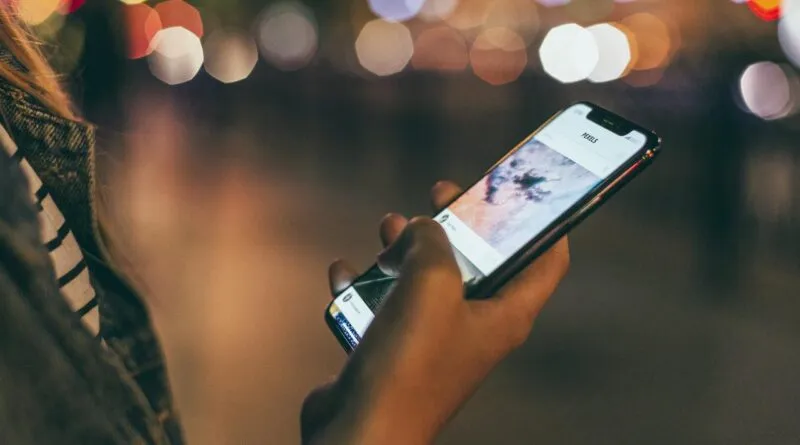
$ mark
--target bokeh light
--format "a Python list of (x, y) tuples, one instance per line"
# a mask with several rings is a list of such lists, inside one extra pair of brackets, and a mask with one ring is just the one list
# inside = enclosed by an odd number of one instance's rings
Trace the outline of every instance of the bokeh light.
[(154, 37), (162, 28), (162, 23), (158, 14), (154, 9), (147, 5), (143, 4), (135, 4), (133, 5), (126, 5), (123, 9), (125, 23), (127, 51), (127, 57), (131, 59), (136, 59), (144, 57), (148, 55), (152, 52), (151, 42)]
[(20, 19), (29, 25), (33, 25), (34, 26), (42, 23), (46, 20), (53, 14), (61, 8), (63, 2), (60, 0), (22, 0), (17, 3), (18, 7), (18, 12)]
[(780, 14), (782, 0), (748, 0), (747, 3), (750, 8), (754, 13), (756, 15), (762, 19), (768, 21), (773, 21), (779, 18)]
[(376, 19), (367, 23), (360, 32), (355, 44), (356, 54), (361, 65), (370, 72), (380, 76), (387, 76), (402, 71), (410, 60), (414, 52), (412, 37), (408, 28), (401, 23), (389, 22), (380, 19)]
[(470, 60), (473, 71), (478, 77), (492, 85), (500, 85), (512, 82), (519, 78), (527, 64), (527, 54), (526, 45), (522, 37), (512, 30), (501, 27), (485, 29), (476, 39), (470, 51)]
[(537, 6), (533, 0), (494, 0), (486, 10), (483, 19), (483, 25), (484, 29), (496, 28), (501, 27), (510, 29), (522, 37), (526, 42), (530, 42), (535, 36), (539, 29), (539, 19)]
[(445, 20), (452, 15), (459, 3), (459, 0), (426, 0), (418, 15), (422, 20), (430, 22)]
[(203, 65), (204, 57), (203, 49), (200, 39), (194, 32), (181, 27), (171, 27), (163, 29), (156, 34), (152, 41), (153, 51), (148, 58), (150, 70), (155, 77), (167, 84), (174, 85), (187, 82), (195, 77)]
[(545, 72), (562, 83), (572, 83), (587, 79), (593, 72), (599, 61), (600, 56), (597, 44), (594, 36), (591, 32), (577, 24), (572, 23), (558, 26), (554, 28), (545, 36), (539, 51), (540, 59)]
[(546, 7), (554, 7), (561, 6), (569, 4), (571, 0), (537, 0), (538, 3), (541, 4)]
[(416, 69), (423, 70), (450, 71), (460, 71), (465, 69), (469, 63), (468, 45), (462, 35), (452, 28), (445, 26), (440, 26), (424, 30), (417, 36), (413, 55), (411, 61), (412, 66)]
[(637, 70), (650, 70), (663, 67), (667, 64), (672, 53), (672, 40), (670, 30), (666, 23), (653, 14), (647, 13), (637, 13), (623, 19), (621, 23), (631, 34), (630, 38), (635, 40), (636, 54), (632, 69)]
[(781, 4), (780, 11), (782, 17), (792, 14), (796, 13), (800, 13), (800, 0), (784, 0)]
[(388, 21), (406, 21), (416, 16), (423, 7), (425, 0), (368, 0), (369, 7), (375, 15)]
[(758, 62), (747, 67), (740, 78), (740, 92), (743, 103), (751, 113), (765, 120), (773, 120), (788, 116), (793, 110), (795, 102), (792, 96), (797, 90), (792, 86), (797, 83), (796, 75), (786, 70), (774, 62)]
[(460, 0), (457, 6), (451, 15), (445, 20), (449, 25), (455, 28), (463, 31), (479, 27), (483, 24), (489, 7), (492, 3), (485, 0)]
[(566, 6), (567, 12), (572, 19), (579, 22), (586, 23), (596, 22), (605, 19), (613, 11), (614, 5), (614, 0), (571, 0)]
[(781, 47), (787, 58), (796, 66), (800, 68), (800, 7), (787, 7), (778, 25), (778, 34)]
[(123, 3), (130, 5), (145, 3), (148, 0), (119, 0)]
[(305, 66), (313, 59), (318, 47), (318, 33), (316, 23), (312, 12), (302, 4), (295, 2), (282, 2), (269, 7), (263, 14), (258, 25), (258, 45), (264, 58), (277, 67), (284, 70), (296, 70)]
[(183, 0), (166, 0), (156, 5), (154, 10), (158, 13), (164, 28), (181, 27), (190, 31), (198, 37), (203, 37), (204, 33), (204, 28), (202, 19), (200, 13), (195, 7)]
[(212, 33), (206, 40), (204, 44), (205, 61), (204, 66), (206, 71), (213, 77), (223, 83), (233, 83), (246, 79), (252, 72), (258, 62), (258, 51), (255, 43), (252, 38), (242, 32), (218, 30)]
[(620, 78), (626, 73), (627, 69), (631, 62), (632, 54), (628, 37), (621, 29), (611, 24), (597, 24), (586, 29), (592, 33), (597, 44), (599, 55), (598, 63), (588, 78), (591, 82), (599, 83), (612, 81)]
[(79, 9), (84, 5), (86, 0), (63, 0), (59, 10), (63, 14), (70, 14), (75, 12)]

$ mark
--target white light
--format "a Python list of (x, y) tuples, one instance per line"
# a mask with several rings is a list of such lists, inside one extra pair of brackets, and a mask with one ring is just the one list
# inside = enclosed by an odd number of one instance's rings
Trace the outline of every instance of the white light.
[(546, 7), (551, 7), (562, 6), (570, 3), (571, 0), (535, 0), (539, 3)]
[(248, 77), (253, 70), (258, 60), (258, 53), (254, 41), (245, 34), (234, 31), (215, 31), (206, 40), (204, 45), (205, 55), (205, 69), (211, 76), (223, 83), (232, 83), (240, 81)]
[(171, 27), (158, 31), (152, 41), (153, 52), (148, 57), (148, 62), (151, 73), (160, 80), (170, 85), (174, 85), (187, 82), (196, 76), (203, 64), (204, 57), (202, 45), (199, 38), (193, 32), (181, 27)]
[(790, 113), (793, 105), (791, 84), (786, 72), (777, 64), (770, 62), (760, 62), (751, 65), (745, 70), (740, 79), (740, 89), (743, 101), (751, 113), (766, 120), (771, 120), (784, 117)]
[(286, 70), (295, 70), (301, 68), (309, 63), (316, 52), (318, 44), (318, 37), (316, 25), (311, 12), (301, 4), (293, 2), (286, 2), (273, 5), (265, 12), (259, 25), (258, 34), (258, 42), (264, 58), (280, 68)]
[(423, 6), (419, 13), (419, 17), (424, 20), (430, 22), (444, 20), (452, 15), (458, 5), (458, 0), (426, 0)]
[(413, 42), (409, 29), (402, 24), (389, 22), (378, 19), (368, 22), (362, 29), (355, 43), (356, 53), (359, 61), (364, 68), (380, 76), (387, 76), (399, 72), (407, 65), (413, 54)]
[(599, 60), (596, 66), (588, 78), (592, 82), (599, 83), (612, 81), (620, 78), (625, 72), (631, 61), (631, 56), (630, 43), (625, 33), (615, 26), (608, 24), (599, 24), (587, 28), (593, 35), (599, 51)]
[(800, 13), (800, 0), (782, 0), (780, 7), (782, 17), (797, 13)]
[[(792, 5), (790, 10), (784, 10), (784, 15), (780, 20), (778, 27), (778, 35), (780, 44), (787, 57), (795, 66), (800, 67), (800, 7)], [(795, 5), (800, 5), (798, 1)]]
[(593, 72), (599, 61), (599, 50), (592, 33), (579, 25), (573, 23), (559, 26), (552, 29), (545, 37), (540, 48), (539, 53), (543, 68), (546, 73), (562, 83), (572, 83), (586, 79)]
[(389, 21), (397, 21), (397, 22), (409, 20), (417, 15), (423, 7), (425, 0), (368, 0), (369, 6), (373, 13), (377, 16)]

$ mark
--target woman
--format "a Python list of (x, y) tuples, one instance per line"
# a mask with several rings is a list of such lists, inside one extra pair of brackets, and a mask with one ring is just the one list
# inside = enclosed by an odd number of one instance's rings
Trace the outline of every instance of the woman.
[[(0, 442), (14, 444), (159, 444), (202, 443), (210, 440), (191, 428), (182, 431), (175, 409), (190, 403), (184, 394), (173, 402), (165, 370), (176, 363), (162, 354), (155, 332), (171, 332), (158, 326), (170, 320), (154, 306), (152, 315), (119, 269), (126, 252), (114, 248), (112, 226), (97, 220), (105, 203), (94, 199), (92, 128), (78, 119), (50, 69), (6, 1), (0, 7), (0, 191)], [(468, 302), (463, 299), (461, 277), (448, 242), (438, 225), (426, 217), (408, 221), (395, 214), (383, 219), (380, 230), (386, 249), (378, 259), (384, 269), (399, 276), (398, 284), (378, 314), (368, 334), (335, 382), (311, 394), (304, 405), (300, 423), (305, 444), (416, 444), (429, 443), (496, 364), (527, 337), (532, 321), (565, 273), (570, 259), (565, 239), (488, 301)], [(333, 293), (349, 283), (355, 275), (348, 264), (339, 261), (330, 268), (330, 281)], [(433, 189), (433, 202), (440, 208), (461, 192), (451, 183), (440, 183)], [(267, 443), (268, 437), (251, 437), (253, 443)]]

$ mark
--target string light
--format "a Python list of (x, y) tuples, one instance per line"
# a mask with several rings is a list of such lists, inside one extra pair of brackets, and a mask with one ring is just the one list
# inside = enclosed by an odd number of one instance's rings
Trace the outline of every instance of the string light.
[(446, 25), (425, 30), (416, 37), (414, 51), (411, 62), (413, 67), (420, 70), (459, 71), (464, 70), (469, 62), (469, 58), (467, 44), (461, 34)]
[(539, 29), (539, 21), (538, 10), (533, 0), (494, 0), (486, 10), (484, 14), (482, 27), (486, 29), (502, 27), (507, 28), (513, 31), (523, 38), (526, 42), (530, 42), (535, 36)]
[(204, 33), (204, 28), (202, 18), (200, 13), (195, 7), (183, 0), (166, 0), (156, 5), (155, 9), (159, 16), (164, 28), (181, 27), (193, 33), (198, 37), (203, 37)]
[(204, 53), (200, 39), (194, 32), (181, 27), (171, 27), (163, 29), (156, 34), (152, 41), (153, 51), (148, 58), (149, 67), (152, 74), (160, 80), (169, 85), (175, 85), (187, 82), (194, 78), (202, 67), (204, 59)]
[(663, 67), (668, 63), (672, 50), (672, 38), (668, 27), (665, 22), (655, 15), (648, 13), (637, 13), (623, 19), (621, 23), (631, 34), (630, 38), (635, 41), (637, 54), (632, 66), (633, 70), (651, 70)]
[(18, 12), (20, 19), (29, 25), (33, 26), (38, 25), (44, 22), (61, 7), (61, 0), (28, 0), (18, 2)]
[(758, 62), (747, 67), (740, 78), (740, 92), (743, 103), (751, 113), (765, 120), (773, 120), (785, 117), (792, 112), (795, 104), (792, 95), (793, 91), (792, 84), (797, 82), (796, 77), (790, 78), (787, 70), (772, 62)]
[(125, 23), (126, 35), (126, 47), (127, 57), (131, 59), (137, 59), (145, 57), (152, 52), (151, 42), (153, 38), (163, 27), (159, 16), (154, 9), (147, 5), (143, 4), (133, 4), (124, 6), (123, 10)]
[(789, 60), (800, 69), (800, 6), (800, 2), (791, 3), (787, 2), (786, 7), (784, 11), (783, 16), (778, 24), (778, 35), (780, 44), (783, 51)]
[(618, 79), (624, 75), (632, 60), (632, 55), (629, 41), (627, 35), (616, 26), (609, 24), (597, 24), (586, 29), (593, 35), (597, 44), (599, 55), (598, 63), (588, 78), (592, 82), (599, 83), (612, 81)]
[(599, 60), (599, 50), (594, 36), (591, 32), (577, 24), (572, 23), (558, 26), (554, 28), (545, 36), (539, 51), (540, 59), (545, 72), (562, 83), (572, 83), (587, 79), (595, 69)]
[(522, 37), (512, 30), (504, 27), (495, 27), (483, 31), (476, 39), (470, 52), (470, 61), (475, 75), (491, 85), (500, 85), (512, 82), (519, 78), (527, 64), (527, 56), (526, 45)]
[(421, 10), (426, 0), (368, 0), (369, 7), (375, 15), (388, 21), (395, 21), (400, 22), (408, 20), (416, 16)]
[(782, 0), (748, 0), (747, 4), (753, 13), (765, 21), (772, 21), (777, 20), (780, 16), (781, 4)]
[(277, 67), (284, 70), (297, 70), (307, 65), (315, 55), (318, 47), (318, 38), (317, 27), (312, 12), (301, 3), (293, 2), (282, 2), (269, 7), (263, 14), (258, 26), (258, 45), (264, 58)]
[(217, 30), (206, 39), (204, 46), (205, 61), (204, 66), (209, 75), (223, 83), (233, 83), (246, 79), (252, 72), (258, 62), (258, 53), (255, 42), (248, 36), (241, 32)]
[(361, 65), (370, 72), (380, 76), (388, 76), (402, 71), (409, 62), (414, 52), (413, 41), (409, 29), (401, 23), (388, 22), (380, 19), (376, 19), (367, 23), (360, 32), (355, 44), (356, 54)]
[(458, 0), (426, 0), (418, 15), (423, 21), (434, 22), (444, 20), (452, 15), (459, 3)]

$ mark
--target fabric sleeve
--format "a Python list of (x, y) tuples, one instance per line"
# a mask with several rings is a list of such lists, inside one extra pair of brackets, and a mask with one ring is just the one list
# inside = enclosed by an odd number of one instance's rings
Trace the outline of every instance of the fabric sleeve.
[[(108, 377), (118, 372), (103, 357), (90, 334), (81, 335), (80, 321), (69, 309), (60, 295), (48, 253), (40, 241), (37, 214), (24, 176), (16, 161), (0, 146), (0, 443), (20, 445), (47, 444), (99, 444), (162, 443), (158, 439), (141, 437), (127, 420), (136, 407), (126, 394), (122, 380)], [(5, 143), (8, 138), (0, 138), (0, 143)]]

